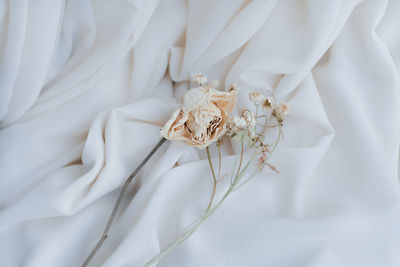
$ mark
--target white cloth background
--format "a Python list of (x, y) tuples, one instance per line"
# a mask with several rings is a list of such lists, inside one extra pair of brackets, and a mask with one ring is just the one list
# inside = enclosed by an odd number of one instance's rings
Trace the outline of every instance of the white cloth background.
[[(280, 1), (208, 0), (124, 0), (118, 1), (0, 0), (0, 266), (59, 267), (80, 266), (96, 242), (104, 227), (123, 181), (160, 138), (159, 130), (188, 88), (190, 73), (202, 72), (211, 79), (220, 79), (223, 89), (235, 82), (241, 88), (238, 107), (248, 104), (247, 93), (253, 89), (273, 91), (279, 100), (289, 102), (290, 113), (284, 127), (285, 139), (270, 162), (280, 169), (280, 175), (266, 170), (235, 194), (186, 242), (161, 261), (156, 266), (223, 266), (400, 267), (399, 122), (400, 0), (284, 0)], [(212, 189), (211, 175), (203, 151), (178, 143), (167, 143), (152, 158), (130, 189), (104, 246), (92, 262), (92, 266), (140, 266), (166, 246), (190, 222), (204, 210)], [(232, 169), (236, 150), (226, 149), (223, 160), (224, 172)]]

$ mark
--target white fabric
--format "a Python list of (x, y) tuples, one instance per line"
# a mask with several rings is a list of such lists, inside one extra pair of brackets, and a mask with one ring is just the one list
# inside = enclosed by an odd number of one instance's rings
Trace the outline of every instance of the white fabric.
[[(156, 266), (217, 266), (396, 267), (400, 265), (399, 125), (400, 121), (399, 73), (400, 63), (400, 1), (372, 0), (288, 0), (276, 1), (216, 0), (166, 1), (144, 0), (99, 1), (81, 0), (0, 0), (0, 266), (59, 267), (80, 266), (95, 244), (104, 227), (121, 186), (129, 174), (159, 140), (159, 130), (188, 88), (190, 73), (203, 72), (210, 80), (219, 78), (224, 89), (235, 82), (240, 88), (238, 108), (248, 104), (247, 93), (253, 89), (273, 90), (278, 99), (290, 103), (290, 113), (284, 127), (285, 139), (271, 160), (282, 173), (276, 174), (267, 170), (231, 196), (217, 212), (188, 240), (160, 262)], [(178, 143), (167, 143), (151, 159), (130, 189), (105, 244), (90, 266), (141, 266), (176, 237), (182, 229), (204, 210), (211, 192), (212, 182), (204, 151)], [(237, 150), (231, 150), (228, 143), (223, 159), (223, 172), (231, 172)]]

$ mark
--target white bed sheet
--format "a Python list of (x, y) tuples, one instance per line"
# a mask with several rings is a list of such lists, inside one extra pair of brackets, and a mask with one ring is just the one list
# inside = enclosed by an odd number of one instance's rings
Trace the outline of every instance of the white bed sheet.
[[(120, 188), (128, 175), (160, 138), (159, 130), (188, 88), (190, 73), (202, 72), (211, 79), (220, 79), (223, 89), (235, 83), (241, 88), (238, 107), (248, 104), (247, 93), (253, 89), (273, 91), (277, 98), (290, 104), (290, 113), (284, 127), (285, 139), (272, 158), (272, 163), (280, 168), (280, 174), (265, 170), (234, 195), (186, 242), (157, 264), (157, 266), (224, 267), (249, 266), (300, 267), (400, 267), (399, 136), (400, 0), (284, 0), (280, 1), (206, 0), (181, 1), (127, 0), (116, 1), (0, 0), (0, 266), (59, 267), (80, 266), (95, 244), (104, 227)], [(167, 143), (152, 158), (129, 191), (105, 244), (90, 266), (140, 266), (166, 246), (181, 230), (204, 210), (211, 191), (212, 183), (204, 152), (180, 143)], [(223, 163), (225, 172), (232, 170), (236, 148), (224, 151)]]

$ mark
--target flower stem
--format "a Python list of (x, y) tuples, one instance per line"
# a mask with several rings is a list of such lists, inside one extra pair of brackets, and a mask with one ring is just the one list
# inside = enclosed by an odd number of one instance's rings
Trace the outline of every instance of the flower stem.
[[(233, 180), (234, 182), (229, 187), (225, 193), (222, 197), (216, 204), (214, 207), (209, 206), (209, 209), (203, 213), (204, 214), (193, 223), (188, 226), (176, 239), (165, 248), (157, 255), (150, 259), (143, 267), (148, 267), (157, 261), (165, 257), (171, 251), (187, 239), (199, 228), (201, 224), (217, 210), (231, 193), (234, 192), (234, 189), (237, 183), (243, 175), (246, 169), (254, 157), (251, 158), (242, 171), (238, 171), (235, 176)], [(243, 158), (243, 152), (244, 148), (242, 145), (241, 158), (241, 162)], [(209, 162), (211, 162), (211, 157), (209, 157)]]
[[(261, 171), (266, 164), (272, 154), (275, 150), (283, 135), (283, 133), (281, 125), (279, 123), (277, 124), (278, 128), (278, 135), (276, 139), (272, 145), (272, 148), (265, 160), (265, 163), (257, 168), (255, 172), (249, 176), (246, 180), (242, 182), (233, 189), (233, 191), (235, 191), (237, 190), (248, 182), (255, 176), (257, 172)], [(266, 122), (267, 124), (267, 121)], [(265, 131), (265, 128), (264, 129)]]
[(239, 165), (236, 176), (237, 178), (240, 172), (243, 159), (244, 147), (244, 145), (242, 141), (241, 144), (241, 153), (240, 158)]
[(213, 180), (213, 189), (210, 201), (208, 206), (206, 210), (207, 213), (210, 209), (212, 205), (213, 200), (215, 195), (216, 189), (217, 181), (214, 170), (212, 163), (210, 154), (209, 149), (209, 147), (206, 147), (207, 154), (208, 160), (212, 174)]
[(143, 167), (147, 162), (154, 154), (158, 149), (166, 140), (165, 138), (162, 138), (155, 146), (150, 152), (138, 166), (131, 174), (126, 181), (121, 190), (112, 212), (108, 220), (107, 224), (101, 237), (98, 242), (85, 261), (82, 265), (82, 267), (84, 267), (88, 266), (90, 262), (104, 243), (108, 236), (109, 231), (113, 221), (116, 215), (117, 211), (124, 196), (130, 183), (131, 183), (133, 179), (136, 175)]
[(222, 164), (221, 160), (222, 160), (221, 150), (220, 146), (221, 147), (220, 143), (218, 146), (217, 144), (218, 149), (219, 163), (218, 174), (218, 178), (220, 178), (221, 174), (221, 170)]

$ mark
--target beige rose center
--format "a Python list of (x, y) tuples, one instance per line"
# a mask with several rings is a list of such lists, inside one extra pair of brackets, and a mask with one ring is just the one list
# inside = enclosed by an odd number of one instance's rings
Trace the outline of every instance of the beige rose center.
[(192, 136), (194, 140), (200, 142), (204, 142), (213, 136), (218, 126), (222, 119), (221, 111), (215, 104), (204, 107), (200, 107), (193, 110), (189, 113), (189, 119), (185, 122), (188, 130)]

